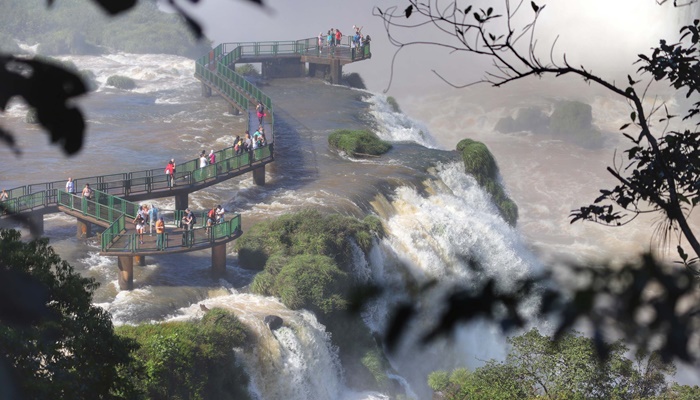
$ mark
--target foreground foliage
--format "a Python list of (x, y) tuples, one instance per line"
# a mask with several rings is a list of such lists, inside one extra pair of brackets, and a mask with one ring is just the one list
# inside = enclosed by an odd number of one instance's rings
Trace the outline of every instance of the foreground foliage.
[(629, 349), (619, 341), (605, 346), (610, 346), (609, 357), (600, 361), (596, 354), (596, 342), (577, 333), (565, 334), (557, 340), (541, 335), (537, 329), (533, 329), (525, 334), (509, 339), (510, 350), (505, 362), (489, 361), (483, 366), (472, 371), (461, 368), (451, 372), (441, 371), (432, 372), (428, 378), (429, 386), (435, 391), (437, 399), (451, 400), (464, 399), (484, 400), (537, 399), (543, 398), (558, 399), (693, 399), (700, 395), (700, 388), (675, 384), (669, 385), (666, 378), (675, 375), (676, 367), (671, 363), (664, 363), (658, 353), (649, 354), (642, 351), (636, 352), (633, 360), (626, 358)]
[(0, 398), (48, 399), (53, 398), (86, 399), (131, 398), (132, 384), (117, 372), (129, 368), (131, 351), (136, 347), (133, 341), (114, 334), (110, 315), (103, 309), (92, 304), (92, 294), (98, 285), (92, 278), (83, 278), (56, 254), (45, 238), (23, 243), (20, 233), (14, 230), (0, 230), (0, 279), (3, 283), (0, 299)]
[(340, 150), (351, 156), (359, 156), (368, 155), (375, 156), (383, 154), (387, 152), (392, 148), (391, 144), (378, 138), (375, 133), (365, 130), (350, 130), (343, 129), (335, 131), (329, 135), (328, 139), (329, 145), (338, 150)]
[(171, 322), (117, 327), (117, 333), (121, 336), (134, 339), (141, 347), (134, 354), (135, 361), (128, 370), (124, 370), (124, 379), (130, 379), (130, 371), (139, 371), (143, 377), (131, 380), (140, 398), (149, 399), (201, 399), (222, 400), (248, 399), (248, 378), (242, 367), (236, 364), (234, 348), (246, 345), (246, 333), (244, 327), (233, 314), (221, 309), (212, 309), (205, 314), (201, 321)]

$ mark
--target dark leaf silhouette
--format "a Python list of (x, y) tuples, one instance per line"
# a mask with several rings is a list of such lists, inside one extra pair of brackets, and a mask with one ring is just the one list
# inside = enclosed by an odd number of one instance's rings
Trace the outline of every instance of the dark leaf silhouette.
[(533, 10), (537, 13), (539, 11), (540, 7), (536, 5), (534, 1), (531, 1), (531, 5)]
[(405, 14), (406, 18), (408, 18), (412, 15), (413, 9), (413, 5), (409, 5), (405, 10)]

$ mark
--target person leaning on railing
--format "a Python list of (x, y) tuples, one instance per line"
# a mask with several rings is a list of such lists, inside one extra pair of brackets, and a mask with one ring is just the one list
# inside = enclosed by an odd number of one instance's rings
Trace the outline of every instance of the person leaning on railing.
[(94, 196), (94, 191), (91, 189), (89, 184), (85, 184), (85, 186), (82, 191), (82, 197), (88, 199), (88, 200), (92, 200)]
[(0, 201), (6, 201), (9, 197), (9, 196), (5, 189), (4, 188), (0, 194)]

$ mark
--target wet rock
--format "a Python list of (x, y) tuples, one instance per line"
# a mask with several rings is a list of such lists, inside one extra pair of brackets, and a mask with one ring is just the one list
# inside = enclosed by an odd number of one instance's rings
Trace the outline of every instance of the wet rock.
[(268, 315), (264, 317), (264, 321), (267, 325), (271, 331), (273, 331), (279, 329), (283, 324), (283, 320), (281, 317), (274, 315)]

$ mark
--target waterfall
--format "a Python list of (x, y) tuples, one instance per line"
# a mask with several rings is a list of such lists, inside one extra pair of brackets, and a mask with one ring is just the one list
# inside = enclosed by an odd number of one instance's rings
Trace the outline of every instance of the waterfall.
[[(431, 392), (427, 385), (427, 375), (434, 370), (461, 367), (477, 367), (490, 359), (504, 359), (506, 352), (505, 338), (498, 326), (488, 321), (474, 321), (457, 329), (450, 338), (439, 339), (425, 346), (419, 344), (421, 337), (435, 324), (443, 306), (445, 297), (453, 288), (477, 285), (485, 278), (495, 278), (500, 288), (506, 290), (512, 287), (516, 280), (541, 270), (542, 266), (521, 240), (518, 232), (502, 219), (486, 192), (481, 189), (473, 178), (465, 174), (460, 164), (439, 165), (433, 172), (434, 178), (424, 182), (424, 195), (414, 188), (400, 187), (389, 197), (378, 196), (372, 204), (383, 222), (387, 235), (377, 243), (366, 259), (356, 260), (354, 269), (364, 276), (367, 267), (371, 269), (372, 280), (386, 289), (383, 296), (369, 304), (363, 315), (365, 322), (375, 332), (384, 332), (393, 307), (400, 301), (409, 299), (409, 290), (432, 280), (436, 281), (433, 289), (424, 292), (418, 301), (419, 315), (404, 333), (404, 337), (394, 354), (388, 355), (393, 367), (410, 385), (406, 393), (416, 392), (419, 398), (427, 398)], [(534, 309), (533, 299), (522, 308), (527, 313)], [(476, 264), (480, 269), (469, 267)]]
[[(324, 326), (318, 322), (313, 314), (305, 310), (290, 310), (275, 298), (255, 295), (235, 293), (209, 299), (204, 303), (209, 308), (222, 308), (232, 311), (245, 325), (252, 334), (254, 344), (243, 348), (235, 349), (237, 354), (250, 378), (249, 390), (253, 398), (261, 400), (296, 400), (319, 399), (369, 400), (387, 399), (380, 393), (366, 392), (360, 393), (349, 390), (344, 384), (343, 373), (338, 356), (337, 349), (333, 347)], [(198, 303), (180, 310), (179, 315), (171, 320), (199, 318), (203, 315)], [(283, 326), (272, 332), (264, 322), (266, 315), (275, 315), (281, 317), (284, 322)]]

